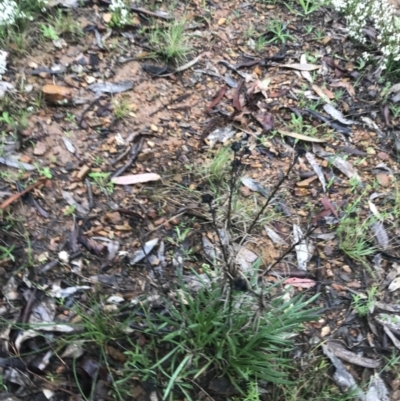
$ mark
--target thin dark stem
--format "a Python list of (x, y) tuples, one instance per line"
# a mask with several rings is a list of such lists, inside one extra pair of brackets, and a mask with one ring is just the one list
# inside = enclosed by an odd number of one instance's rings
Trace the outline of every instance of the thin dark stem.
[(298, 154), (296, 156), (286, 173), (279, 181), (268, 197), (262, 208), (260, 209), (249, 228), (247, 231), (247, 234), (250, 234), (257, 222), (260, 217), (264, 212), (267, 207), (283, 183), (288, 177), (293, 168), (297, 162), (298, 158)]
[(229, 271), (229, 259), (227, 253), (226, 255), (226, 250), (219, 232), (218, 229), (216, 222), (216, 218), (215, 211), (210, 202), (210, 210), (212, 217), (213, 221), (213, 225), (214, 227), (220, 243), (224, 259), (226, 265)]
[(316, 225), (311, 227), (307, 230), (307, 231), (298, 241), (294, 243), (266, 270), (263, 272), (261, 276), (263, 276), (270, 270), (284, 259), (288, 254), (292, 252), (293, 249), (312, 234), (318, 226)]

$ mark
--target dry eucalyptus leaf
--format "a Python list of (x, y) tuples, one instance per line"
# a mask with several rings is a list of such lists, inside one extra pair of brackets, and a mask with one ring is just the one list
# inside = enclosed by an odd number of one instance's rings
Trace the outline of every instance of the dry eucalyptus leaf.
[(322, 67), (317, 65), (311, 64), (307, 64), (296, 63), (292, 64), (284, 64), (279, 66), (282, 67), (296, 70), (301, 71), (313, 71), (318, 70)]
[(326, 141), (327, 140), (318, 138), (307, 136), (305, 135), (292, 132), (290, 132), (279, 129), (279, 130), (276, 131), (282, 135), (291, 137), (297, 139), (309, 142), (323, 143), (326, 142)]
[(160, 180), (161, 178), (158, 174), (152, 173), (145, 173), (143, 174), (128, 175), (124, 176), (114, 177), (111, 180), (112, 183), (119, 185), (128, 185), (147, 182)]

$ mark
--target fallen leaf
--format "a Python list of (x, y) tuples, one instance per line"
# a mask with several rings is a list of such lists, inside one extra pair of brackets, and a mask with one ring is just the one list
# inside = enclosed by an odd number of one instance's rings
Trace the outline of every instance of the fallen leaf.
[(124, 92), (129, 90), (133, 88), (133, 83), (132, 81), (124, 80), (126, 81), (114, 82), (116, 83), (110, 82), (96, 83), (88, 86), (88, 90), (89, 88), (92, 92), (99, 93), (107, 93), (112, 94)]
[(142, 260), (152, 252), (153, 248), (157, 245), (158, 241), (158, 237), (154, 239), (149, 241), (144, 244), (144, 246), (134, 253), (129, 261), (130, 265), (134, 265)]
[(274, 129), (274, 118), (272, 114), (267, 112), (261, 112), (257, 114), (256, 113), (255, 117), (258, 122), (259, 122), (265, 131), (272, 131), (270, 130)]
[(312, 88), (317, 95), (326, 103), (329, 104), (331, 103), (329, 98), (323, 91), (320, 87), (314, 84), (313, 83)]
[[(313, 79), (309, 71), (301, 71), (300, 73), (302, 77), (308, 81), (311, 85), (313, 83)], [(306, 65), (307, 63), (307, 59), (306, 54), (302, 54), (300, 58), (300, 62), (302, 65)]]
[(360, 366), (373, 369), (377, 369), (381, 366), (381, 362), (379, 360), (363, 357), (345, 348), (340, 344), (332, 341), (328, 341), (327, 345), (332, 352), (333, 352), (335, 356), (339, 357), (341, 359), (354, 364)]
[(353, 98), (355, 97), (355, 92), (354, 88), (349, 82), (345, 81), (339, 81), (341, 82), (331, 83), (330, 86), (335, 87), (344, 87), (347, 91), (349, 95)]
[(297, 139), (305, 141), (312, 142), (322, 143), (326, 142), (326, 140), (318, 138), (310, 137), (305, 135), (292, 132), (288, 132), (280, 129), (281, 130), (277, 130), (281, 135), (288, 136)]
[(319, 180), (321, 183), (324, 193), (326, 190), (326, 182), (325, 177), (322, 170), (320, 166), (317, 162), (315, 158), (310, 152), (306, 152), (306, 155), (305, 155), (308, 161), (317, 175)]
[(388, 289), (390, 292), (397, 291), (400, 287), (400, 277), (397, 277), (391, 282), (388, 288)]
[(347, 125), (351, 125), (356, 123), (355, 121), (349, 120), (344, 117), (342, 113), (333, 106), (330, 104), (325, 104), (323, 107), (324, 109), (329, 115), (343, 124)]
[(158, 174), (152, 173), (144, 173), (142, 174), (128, 175), (124, 176), (114, 177), (111, 180), (112, 183), (119, 185), (128, 185), (147, 182), (160, 180), (161, 178)]
[(15, 156), (11, 157), (1, 157), (0, 155), (0, 163), (4, 164), (9, 167), (17, 168), (18, 169), (22, 168), (28, 171), (36, 170), (36, 167), (30, 164), (19, 161), (18, 160), (18, 155), (16, 158)]
[(284, 64), (279, 66), (282, 67), (286, 67), (284, 68), (294, 69), (300, 71), (311, 71), (318, 70), (322, 67), (317, 65), (311, 64), (301, 64), (295, 63), (293, 64)]
[(225, 84), (224, 86), (220, 88), (220, 89), (214, 98), (205, 110), (205, 113), (207, 113), (220, 102), (223, 97), (226, 93), (228, 89), (228, 88)]
[(45, 100), (49, 103), (55, 105), (61, 105), (68, 104), (72, 97), (72, 93), (69, 88), (56, 85), (49, 84), (42, 87), (42, 92)]
[(307, 263), (310, 257), (307, 246), (306, 241), (303, 237), (303, 234), (299, 226), (295, 224), (293, 224), (293, 232), (294, 240), (297, 244), (295, 247), (297, 258), (297, 264), (300, 270), (306, 271), (307, 269)]
[(300, 278), (292, 277), (294, 278), (289, 278), (285, 280), (284, 280), (283, 284), (289, 284), (295, 286), (293, 287), (306, 288), (311, 288), (315, 286), (316, 284), (316, 282), (314, 280), (305, 278)]

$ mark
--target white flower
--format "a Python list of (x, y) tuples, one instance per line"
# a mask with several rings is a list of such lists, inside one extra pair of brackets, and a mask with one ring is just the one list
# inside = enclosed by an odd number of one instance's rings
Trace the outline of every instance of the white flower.
[(6, 61), (8, 54), (8, 53), (2, 50), (0, 50), (0, 80), (2, 79), (2, 75), (5, 73), (7, 68), (6, 67), (7, 61)]
[[(332, 5), (336, 10), (345, 14), (348, 25), (348, 30), (349, 36), (361, 43), (366, 43), (366, 39), (363, 34), (362, 31), (369, 19), (379, 32), (377, 39), (379, 43), (380, 49), (383, 55), (381, 63), (382, 69), (387, 68), (387, 63), (393, 60), (395, 61), (400, 59), (400, 22), (399, 18), (395, 16), (395, 8), (385, 0), (372, 0), (368, 1), (362, 0), (332, 0)], [(369, 54), (364, 51), (363, 58), (365, 59), (369, 58)]]

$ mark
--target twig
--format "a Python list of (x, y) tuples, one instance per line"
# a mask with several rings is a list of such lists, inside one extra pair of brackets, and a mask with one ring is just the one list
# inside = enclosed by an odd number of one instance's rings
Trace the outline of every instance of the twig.
[(132, 146), (131, 151), (131, 156), (125, 165), (120, 168), (113, 173), (111, 174), (110, 178), (118, 177), (119, 176), (131, 166), (136, 159), (142, 148), (142, 147), (144, 139), (143, 136), (139, 141), (139, 142)]
[(91, 210), (94, 206), (94, 202), (93, 193), (90, 180), (87, 178), (86, 177), (85, 182), (87, 190), (88, 200), (89, 209)]
[(87, 112), (91, 110), (99, 101), (105, 98), (105, 95), (102, 95), (91, 102), (87, 108), (82, 112), (81, 116), (78, 121), (78, 125), (81, 129), (82, 127), (82, 125), (83, 119)]
[(0, 210), (3, 210), (11, 204), (33, 189), (37, 187), (42, 184), (42, 182), (46, 180), (48, 178), (42, 177), (37, 181), (37, 182), (31, 185), (22, 191), (13, 195), (5, 201), (0, 205)]
[(283, 183), (285, 181), (297, 162), (299, 156), (298, 157), (298, 153), (290, 166), (286, 173), (279, 181), (268, 197), (266, 201), (263, 206), (257, 214), (249, 228), (246, 234), (249, 235), (256, 224), (259, 218), (265, 210)]
[(180, 216), (185, 214), (187, 211), (185, 207), (185, 210), (175, 215), (169, 219), (165, 221), (159, 225), (148, 232), (148, 234), (150, 234), (156, 231), (160, 228), (164, 226), (166, 224), (170, 222)]
[(186, 93), (188, 94), (181, 95), (171, 100), (167, 103), (157, 109), (148, 115), (150, 116), (150, 117), (154, 115), (165, 108), (172, 104), (185, 100), (193, 94), (190, 93)]

